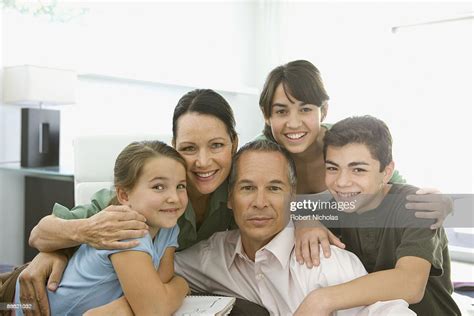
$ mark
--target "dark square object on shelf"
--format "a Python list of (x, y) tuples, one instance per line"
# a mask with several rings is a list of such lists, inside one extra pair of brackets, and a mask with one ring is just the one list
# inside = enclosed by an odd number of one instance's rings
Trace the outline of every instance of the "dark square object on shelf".
[(32, 167), (55, 166), (59, 165), (59, 146), (60, 124), (60, 112), (56, 110), (37, 109), (23, 108), (21, 115), (21, 167)]

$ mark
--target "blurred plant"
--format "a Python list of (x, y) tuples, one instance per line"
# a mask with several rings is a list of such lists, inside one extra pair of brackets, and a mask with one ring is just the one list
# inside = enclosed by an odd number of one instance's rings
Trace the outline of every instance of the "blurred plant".
[(31, 14), (34, 16), (44, 16), (49, 17), (50, 21), (55, 22), (68, 22), (75, 18), (79, 17), (87, 13), (90, 10), (87, 8), (80, 8), (66, 7), (60, 4), (58, 0), (42, 1), (43, 0), (30, 1), (4, 0), (0, 0), (0, 4), (2, 5), (4, 9), (10, 9), (15, 10), (22, 14)]

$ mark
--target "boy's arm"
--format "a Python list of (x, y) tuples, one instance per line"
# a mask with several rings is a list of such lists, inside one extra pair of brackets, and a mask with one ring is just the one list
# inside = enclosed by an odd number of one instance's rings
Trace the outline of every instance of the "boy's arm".
[(431, 265), (427, 260), (418, 257), (410, 256), (399, 258), (394, 269), (385, 270), (372, 273), (342, 284), (327, 287), (314, 290), (305, 298), (297, 310), (296, 315), (304, 315), (310, 311), (319, 311), (322, 313), (330, 313), (334, 311), (369, 305), (376, 303), (378, 301), (384, 301), (402, 299), (411, 304), (418, 303), (423, 297), (430, 271)]
[[(141, 315), (169, 315), (178, 309), (187, 293), (189, 288), (185, 280), (180, 277), (173, 277), (169, 283), (164, 284), (161, 280), (153, 265), (151, 257), (148, 253), (140, 251), (125, 251), (112, 254), (110, 258), (118, 277), (125, 296), (134, 314)], [(129, 264), (133, 261), (133, 265)]]
[(50, 252), (60, 249), (72, 247), (85, 243), (97, 249), (124, 249), (136, 246), (137, 240), (123, 242), (119, 240), (143, 237), (147, 232), (147, 226), (145, 223), (145, 218), (140, 214), (132, 210), (127, 206), (120, 205), (118, 206), (112, 205), (107, 207), (103, 210), (88, 218), (80, 219), (62, 219), (53, 215), (49, 215), (43, 218), (33, 229), (30, 235), (29, 244), (40, 251), (45, 252)]

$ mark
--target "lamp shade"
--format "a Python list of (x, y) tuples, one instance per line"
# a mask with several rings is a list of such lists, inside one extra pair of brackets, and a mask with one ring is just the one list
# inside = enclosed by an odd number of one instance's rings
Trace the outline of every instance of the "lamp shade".
[(7, 104), (12, 104), (29, 106), (42, 104), (49, 105), (63, 105), (75, 103), (75, 95), (77, 76), (75, 71), (27, 65), (6, 67), (5, 66), (3, 80), (3, 102)]

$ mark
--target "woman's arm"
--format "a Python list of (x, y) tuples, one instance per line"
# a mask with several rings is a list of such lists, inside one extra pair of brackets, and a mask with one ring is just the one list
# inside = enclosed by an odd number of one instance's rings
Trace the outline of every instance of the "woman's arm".
[(178, 309), (189, 289), (188, 285), (184, 279), (176, 276), (171, 279), (169, 283), (165, 284), (161, 281), (159, 273), (157, 273), (153, 265), (151, 257), (148, 253), (137, 251), (125, 251), (111, 255), (111, 260), (120, 282), (124, 295), (135, 315), (169, 315)]
[(74, 247), (80, 245), (82, 240), (80, 239), (79, 232), (86, 223), (86, 219), (67, 220), (61, 219), (53, 215), (48, 215), (40, 220), (38, 224), (32, 229), (29, 240), (29, 245), (37, 249), (42, 252), (50, 252), (65, 248)]
[(125, 242), (119, 240), (138, 238), (143, 237), (147, 232), (148, 227), (145, 223), (146, 219), (142, 215), (123, 205), (118, 206), (112, 205), (94, 215), (89, 218), (64, 220), (53, 215), (49, 215), (43, 218), (33, 229), (30, 235), (29, 244), (40, 251), (45, 252), (50, 252), (60, 249), (72, 247), (85, 243), (97, 249), (124, 249), (136, 246), (138, 241), (134, 240)]

